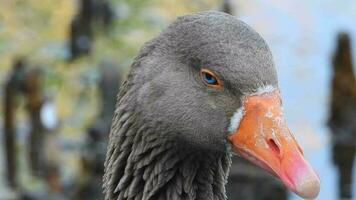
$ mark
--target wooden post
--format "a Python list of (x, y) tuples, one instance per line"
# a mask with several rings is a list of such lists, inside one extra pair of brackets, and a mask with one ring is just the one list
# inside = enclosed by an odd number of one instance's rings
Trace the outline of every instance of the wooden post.
[(18, 187), (17, 182), (17, 163), (16, 140), (16, 111), (17, 105), (16, 101), (18, 96), (24, 95), (27, 103), (27, 108), (30, 118), (31, 127), (29, 149), (30, 166), (35, 175), (39, 175), (38, 172), (45, 172), (44, 151), (43, 152), (44, 144), (44, 128), (40, 119), (40, 112), (43, 101), (40, 89), (40, 74), (38, 71), (34, 70), (27, 71), (26, 66), (27, 65), (23, 59), (18, 59), (15, 63), (12, 71), (7, 82), (5, 84), (5, 97), (4, 101), (5, 115), (5, 122), (4, 126), (5, 130), (5, 139), (7, 174), (8, 183), (11, 188), (15, 189)]
[(354, 74), (353, 68), (350, 36), (346, 33), (339, 33), (337, 40), (337, 47), (332, 59), (333, 75), (331, 89), (331, 103), (330, 114), (328, 123), (330, 127), (332, 135), (332, 147), (333, 161), (337, 168), (339, 173), (339, 197), (343, 199), (352, 199), (352, 173), (354, 158), (355, 160), (356, 140), (356, 80)]
[(5, 99), (4, 103), (5, 113), (5, 141), (6, 155), (7, 175), (7, 179), (9, 184), (13, 189), (17, 187), (16, 180), (16, 162), (15, 141), (15, 129), (14, 131), (15, 109), (16, 105), (15, 104), (15, 96), (16, 92), (12, 89), (14, 84), (10, 81), (6, 84), (5, 89)]
[(232, 5), (231, 0), (224, 0), (222, 6), (222, 12), (224, 12), (231, 15), (234, 15), (234, 10)]
[(29, 136), (29, 152), (30, 164), (33, 174), (40, 176), (44, 175), (46, 168), (46, 164), (44, 158), (44, 144), (45, 138), (43, 125), (41, 121), (40, 114), (41, 108), (43, 104), (43, 98), (41, 94), (40, 84), (40, 71), (34, 69), (29, 71), (26, 75), (25, 84), (25, 89), (24, 94), (26, 98), (27, 102), (27, 106), (28, 112), (30, 117), (31, 129)]
[(13, 189), (17, 189), (17, 172), (16, 174), (17, 167), (17, 163), (16, 165), (17, 160), (16, 147), (15, 148), (16, 143), (15, 118), (15, 114), (17, 105), (16, 102), (16, 98), (22, 86), (21, 82), (24, 76), (25, 64), (22, 59), (19, 59), (14, 62), (13, 68), (8, 80), (5, 84), (5, 98), (4, 103), (5, 113), (4, 111), (5, 117), (5, 123), (4, 127), (5, 133), (5, 145), (7, 172), (7, 178), (9, 186)]
[(95, 25), (106, 30), (107, 30), (112, 23), (114, 16), (111, 6), (109, 2), (105, 0), (79, 0), (79, 8), (76, 14), (73, 18), (70, 26), (69, 35), (69, 40), (70, 44), (69, 46), (71, 54), (70, 61), (74, 60), (77, 58), (90, 54), (92, 45), (94, 39), (93, 26)]
[(93, 12), (93, 0), (80, 0), (79, 8), (77, 14), (73, 18), (70, 27), (69, 37), (70, 43), (70, 49), (71, 55), (70, 60), (73, 60), (81, 56), (89, 54), (91, 50), (93, 38), (92, 28)]

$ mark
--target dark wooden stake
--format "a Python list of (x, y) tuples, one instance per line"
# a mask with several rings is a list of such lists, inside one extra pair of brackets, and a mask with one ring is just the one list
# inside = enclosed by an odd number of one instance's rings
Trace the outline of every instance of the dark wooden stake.
[(107, 30), (113, 22), (114, 14), (111, 8), (109, 1), (103, 0), (79, 0), (79, 8), (76, 15), (74, 16), (70, 25), (69, 36), (69, 49), (71, 54), (70, 61), (74, 60), (77, 58), (90, 54), (92, 46), (94, 39), (94, 32), (93, 27), (96, 26), (96, 28)]
[(332, 145), (333, 161), (337, 168), (339, 173), (339, 197), (342, 199), (352, 199), (352, 170), (355, 157), (356, 143), (356, 81), (353, 69), (350, 36), (346, 33), (339, 33), (337, 40), (337, 47), (332, 60), (333, 74), (331, 89), (331, 106), (329, 119), (328, 123), (330, 127), (332, 135)]
[(10, 187), (14, 189), (18, 188), (17, 181), (17, 163), (16, 140), (16, 117), (17, 99), (20, 95), (24, 96), (27, 103), (27, 110), (29, 114), (31, 126), (29, 148), (30, 167), (34, 175), (41, 175), (40, 172), (45, 172), (44, 151), (44, 128), (41, 122), (40, 116), (40, 112), (43, 102), (43, 98), (41, 95), (40, 84), (40, 73), (36, 70), (26, 70), (26, 62), (22, 59), (18, 59), (15, 63), (12, 71), (7, 82), (5, 84), (5, 97), (4, 101), (5, 115), (5, 147), (7, 171), (7, 179)]
[(40, 72), (37, 70), (32, 70), (27, 73), (25, 84), (25, 94), (27, 102), (27, 106), (28, 112), (30, 116), (31, 130), (29, 136), (30, 137), (29, 142), (29, 152), (30, 164), (33, 174), (38, 176), (42, 176), (46, 170), (46, 164), (44, 160), (44, 140), (45, 142), (44, 128), (40, 117), (41, 108), (43, 104), (43, 98), (41, 94), (40, 83), (41, 79), (40, 78)]
[(7, 175), (7, 179), (9, 184), (11, 188), (16, 188), (17, 184), (16, 183), (16, 163), (15, 142), (15, 132), (14, 128), (15, 110), (16, 105), (15, 104), (15, 95), (16, 93), (12, 88), (13, 83), (9, 82), (5, 87), (5, 102), (4, 100), (5, 107), (4, 105), (5, 111), (5, 141), (6, 153)]
[(232, 4), (231, 5), (231, 0), (224, 0), (222, 6), (222, 11), (228, 14), (233, 15), (234, 15), (234, 10)]
[(16, 136), (15, 125), (15, 117), (16, 109), (17, 105), (16, 98), (22, 86), (21, 81), (24, 76), (25, 65), (23, 59), (19, 59), (14, 62), (13, 68), (8, 80), (5, 84), (5, 95), (4, 106), (5, 110), (4, 115), (5, 121), (4, 125), (5, 135), (4, 133), (5, 139), (5, 148), (7, 172), (7, 177), (8, 183), (11, 188), (16, 189), (18, 185), (17, 184), (17, 172), (16, 174), (17, 167), (16, 160), (17, 162), (16, 146), (15, 148), (16, 143), (15, 140)]

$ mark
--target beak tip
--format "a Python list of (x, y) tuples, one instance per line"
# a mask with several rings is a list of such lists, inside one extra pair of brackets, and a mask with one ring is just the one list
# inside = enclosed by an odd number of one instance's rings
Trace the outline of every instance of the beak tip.
[(296, 185), (296, 193), (302, 197), (305, 198), (309, 199), (313, 199), (317, 197), (319, 193), (320, 189), (320, 182), (319, 178), (315, 177), (312, 178), (304, 180), (300, 183)]

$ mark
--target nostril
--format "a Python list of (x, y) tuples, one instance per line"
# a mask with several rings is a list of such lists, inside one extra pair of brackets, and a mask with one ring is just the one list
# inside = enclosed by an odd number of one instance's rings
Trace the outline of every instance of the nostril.
[(280, 149), (279, 147), (273, 139), (268, 139), (267, 143), (270, 149), (278, 156), (280, 156)]

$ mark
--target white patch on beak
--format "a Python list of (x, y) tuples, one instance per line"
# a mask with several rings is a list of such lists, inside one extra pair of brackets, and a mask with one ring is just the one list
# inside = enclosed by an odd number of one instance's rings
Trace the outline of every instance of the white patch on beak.
[(230, 124), (228, 130), (230, 134), (233, 134), (237, 129), (238, 128), (241, 121), (244, 115), (244, 107), (242, 106), (241, 108), (237, 109), (237, 110), (231, 118), (230, 120)]
[(256, 92), (250, 95), (260, 95), (265, 93), (269, 93), (274, 91), (277, 89), (275, 88), (274, 87), (270, 85), (268, 85), (258, 88)]
[[(230, 120), (230, 124), (228, 128), (229, 133), (232, 134), (237, 130), (245, 113), (244, 109), (244, 105), (241, 105), (243, 106), (237, 109), (237, 110), (231, 118)], [(256, 95), (261, 95), (263, 94), (272, 92), (276, 90), (276, 88), (270, 85), (268, 85), (258, 88), (256, 92), (252, 94), (247, 95), (249, 96)], [(267, 113), (269, 115), (273, 113)]]

